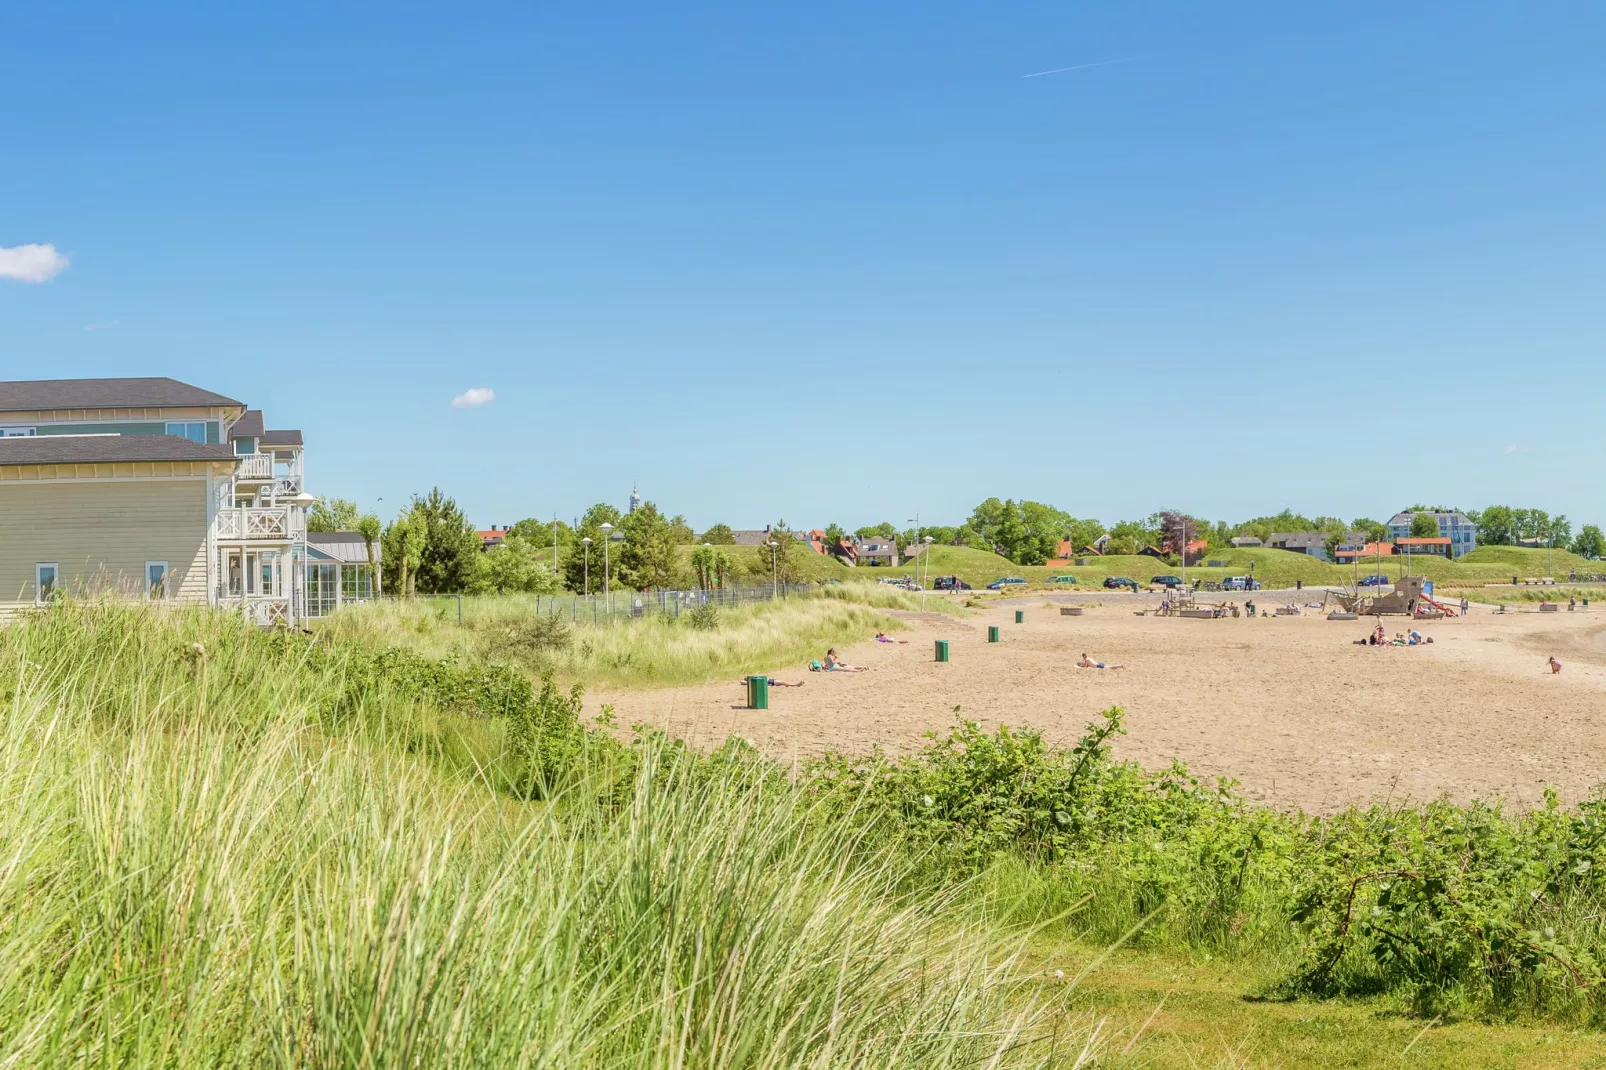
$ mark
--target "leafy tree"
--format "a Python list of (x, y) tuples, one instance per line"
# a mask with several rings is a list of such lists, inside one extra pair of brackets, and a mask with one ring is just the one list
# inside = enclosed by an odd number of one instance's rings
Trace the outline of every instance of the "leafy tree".
[(1108, 553), (1116, 554), (1134, 554), (1157, 539), (1158, 533), (1144, 521), (1122, 521), (1111, 527), (1108, 533), (1110, 537)]
[(679, 568), (677, 547), (681, 545), (676, 528), (660, 512), (653, 502), (644, 502), (622, 519), (619, 524), (624, 537), (619, 556), (619, 575), (622, 583), (639, 590), (675, 587)]
[(889, 522), (883, 522), (877, 525), (860, 527), (854, 531), (855, 537), (862, 540), (874, 538), (895, 539), (897, 535), (895, 527)]
[(561, 564), (565, 585), (569, 590), (578, 592), (586, 588), (588, 556), (584, 539), (589, 538), (589, 564), (590, 590), (595, 593), (603, 588), (605, 563), (617, 564), (620, 547), (615, 544), (604, 550), (604, 534), (600, 528), (603, 523), (613, 524), (616, 529), (621, 526), (622, 514), (616, 507), (606, 503), (599, 503), (587, 509), (574, 532), (574, 539), (570, 553)]
[(704, 532), (697, 542), (711, 544), (716, 546), (725, 545), (735, 545), (735, 536), (729, 525), (722, 523), (717, 523)]
[(1418, 512), (1412, 518), (1409, 535), (1413, 538), (1438, 538), (1440, 533), (1439, 524), (1433, 515), (1425, 512)]
[(1492, 505), (1474, 514), (1474, 519), (1477, 526), (1477, 538), (1480, 543), (1486, 545), (1509, 545), (1515, 543), (1518, 537), (1518, 524), (1515, 512), (1511, 507), (1503, 505)]
[(355, 502), (340, 497), (317, 502), (309, 511), (307, 517), (307, 530), (311, 532), (328, 532), (357, 530), (357, 524), (360, 518), (360, 511)]
[(798, 576), (798, 541), (783, 519), (773, 524), (768, 541), (776, 542), (775, 548), (763, 543), (755, 549), (753, 569), (757, 575), (772, 576), (780, 583), (792, 583)]
[(1389, 530), (1385, 524), (1369, 518), (1357, 518), (1349, 525), (1352, 529), (1364, 533), (1368, 542), (1379, 542), (1386, 541), (1389, 536)]
[(383, 552), (383, 565), (386, 574), (385, 583), (397, 597), (412, 597), (416, 592), (416, 578), (420, 566), (427, 537), (427, 520), (417, 511), (416, 504), (404, 511), (385, 529), (382, 536)]
[(447, 593), (465, 590), (475, 572), (477, 555), (481, 552), (481, 542), (476, 529), (466, 518), (455, 502), (436, 487), (425, 497), (414, 497), (409, 511), (424, 524), (424, 542), (416, 570), (416, 588), (426, 593)]
[(1075, 519), (1070, 525), (1065, 537), (1071, 541), (1073, 551), (1081, 549), (1092, 544), (1105, 533), (1104, 525), (1099, 521), (1092, 519)]
[(522, 536), (509, 534), (500, 545), (478, 556), (469, 589), (482, 593), (555, 593), (559, 585), (544, 547)]
[(1159, 534), (1161, 547), (1165, 552), (1180, 555), (1184, 553), (1187, 544), (1199, 538), (1201, 533), (1208, 530), (1208, 524), (1175, 510), (1166, 510), (1156, 514), (1156, 527)]
[(376, 565), (375, 549), (382, 537), (381, 523), (375, 514), (363, 514), (353, 527), (363, 536), (368, 563), (370, 582), (376, 595), (382, 591), (382, 581)]
[(676, 545), (692, 545), (697, 541), (694, 531), (683, 515), (677, 514), (668, 521), (672, 530)]
[(1597, 560), (1606, 555), (1606, 537), (1599, 526), (1587, 523), (1580, 530), (1571, 545), (1572, 552), (1592, 560)]
[(1565, 547), (1571, 535), (1571, 523), (1562, 513), (1550, 518), (1542, 537), (1548, 547)]
[(691, 560), (699, 588), (703, 590), (708, 590), (718, 587), (723, 587), (732, 570), (732, 564), (726, 552), (710, 543), (696, 548), (692, 551)]
[(837, 523), (832, 522), (827, 524), (824, 529), (824, 540), (828, 546), (833, 545), (837, 545), (846, 534), (845, 530)]

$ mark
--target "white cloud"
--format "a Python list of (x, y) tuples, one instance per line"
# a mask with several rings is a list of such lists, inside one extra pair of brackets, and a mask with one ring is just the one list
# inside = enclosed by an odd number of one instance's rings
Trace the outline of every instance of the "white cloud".
[(1509, 444), (1504, 447), (1502, 452), (1506, 454), (1526, 453), (1530, 452), (1529, 447), (1516, 444)]
[(484, 387), (475, 387), (467, 390), (452, 399), (451, 406), (455, 408), (464, 408), (477, 407), (488, 403), (496, 399), (494, 390)]
[(69, 259), (49, 243), (20, 245), (15, 247), (0, 247), (0, 277), (28, 283), (41, 283), (49, 281), (69, 265)]

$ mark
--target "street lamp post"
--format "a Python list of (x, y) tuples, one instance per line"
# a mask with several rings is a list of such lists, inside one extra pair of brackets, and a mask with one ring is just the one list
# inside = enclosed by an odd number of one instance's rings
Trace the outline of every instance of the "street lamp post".
[(926, 598), (926, 591), (929, 586), (929, 555), (934, 538), (926, 535), (923, 540), (925, 547), (924, 551), (922, 591), (921, 610), (925, 612)]
[(590, 537), (582, 537), (584, 556), (584, 594), (589, 597), (589, 547), (592, 541)]
[(766, 544), (772, 549), (772, 601), (778, 596), (778, 543), (772, 539)]
[(558, 570), (558, 521), (555, 516), (552, 522), (553, 540), (553, 569), (555, 575)]
[(604, 538), (605, 572), (605, 600), (608, 601), (611, 617), (611, 582), (609, 542), (613, 525), (605, 522), (599, 526)]

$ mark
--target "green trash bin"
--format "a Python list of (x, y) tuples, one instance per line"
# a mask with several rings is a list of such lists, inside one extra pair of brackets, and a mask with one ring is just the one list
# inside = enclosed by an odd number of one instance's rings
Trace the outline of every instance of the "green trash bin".
[(950, 660), (949, 655), (949, 640), (935, 640), (935, 660), (938, 662), (947, 662)]
[(988, 627), (988, 637), (987, 641), (990, 643), (996, 643), (1000, 641), (1000, 629), (997, 625)]
[(1020, 624), (1024, 623), (1024, 610), (1016, 610), (1014, 616), (1014, 620), (1016, 624)]
[(747, 705), (749, 709), (762, 710), (768, 710), (768, 692), (769, 680), (767, 676), (748, 675), (747, 680)]
[(1582, 605), (1587, 608), (1591, 602), (1587, 596), (1582, 599)]

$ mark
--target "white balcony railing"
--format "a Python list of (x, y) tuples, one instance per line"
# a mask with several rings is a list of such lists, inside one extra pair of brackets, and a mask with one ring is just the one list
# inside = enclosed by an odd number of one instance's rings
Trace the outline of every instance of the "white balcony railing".
[(244, 602), (243, 607), (247, 619), (263, 626), (288, 626), (291, 622), (291, 599), (286, 596), (251, 596)]
[(214, 522), (214, 534), (217, 539), (251, 541), (289, 541), (305, 537), (304, 518), (299, 510), (288, 507), (263, 508), (253, 507), (232, 507), (218, 510)]
[(237, 471), (237, 478), (244, 479), (271, 479), (274, 475), (274, 460), (272, 454), (252, 454), (241, 456), (239, 467)]

